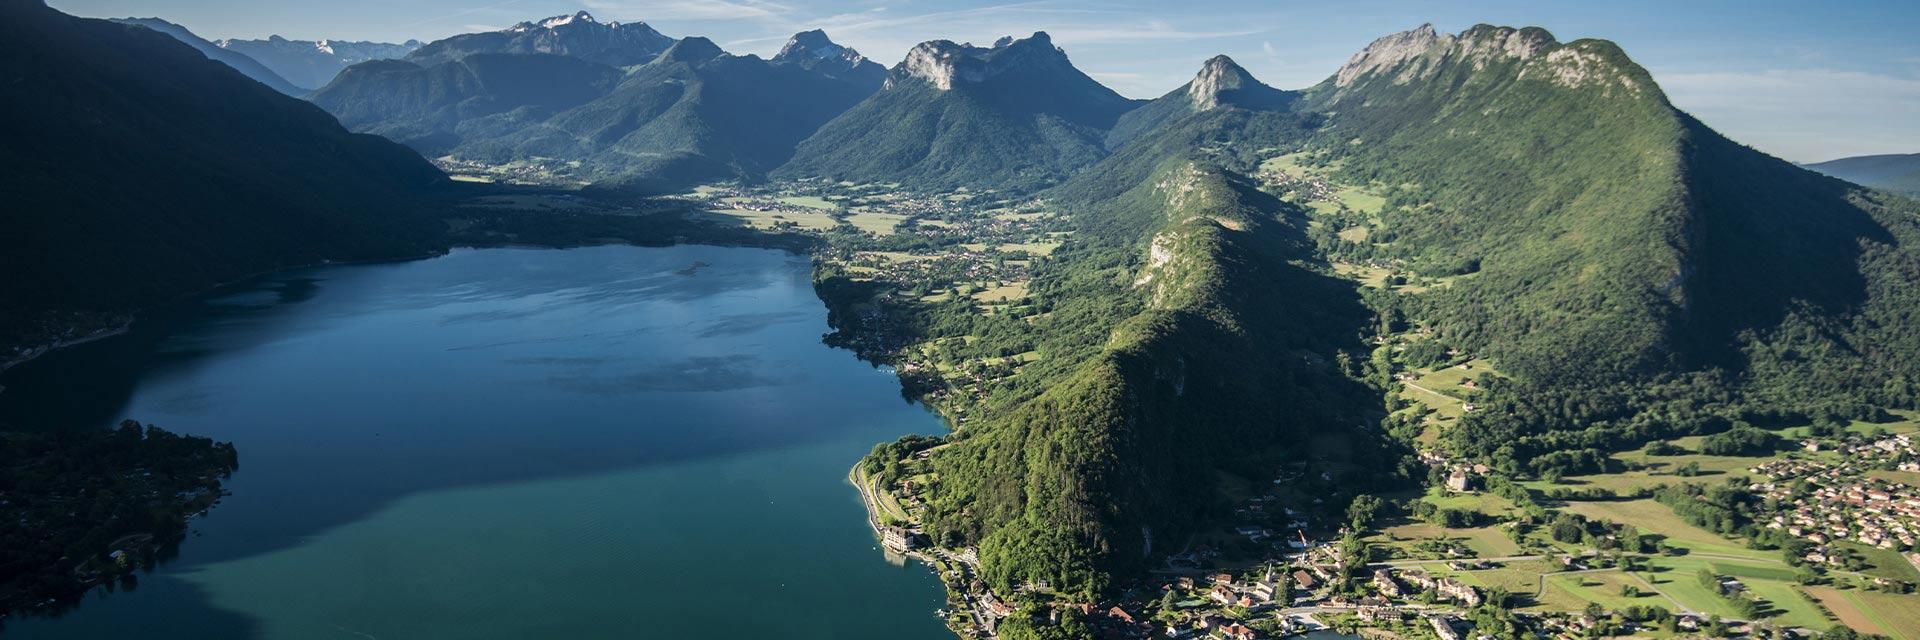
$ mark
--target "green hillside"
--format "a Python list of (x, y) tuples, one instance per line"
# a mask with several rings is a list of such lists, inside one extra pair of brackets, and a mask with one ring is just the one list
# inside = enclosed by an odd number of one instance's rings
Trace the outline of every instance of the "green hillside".
[(442, 154), (473, 138), (484, 138), (521, 130), (559, 112), (600, 97), (621, 78), (621, 72), (609, 66), (556, 54), (473, 54), (448, 62), (427, 66), (400, 60), (371, 61), (346, 68), (333, 82), (311, 94), (310, 99), (339, 118), (349, 128), (386, 137), (432, 155)]
[[(1316, 271), (1305, 211), (1265, 193), (1244, 177), (1260, 159), (1231, 151), (1258, 142), (1304, 140), (1318, 118), (1281, 109), (1248, 109), (1228, 104), (1165, 122), (1043, 196), (1071, 211), (1074, 241), (1054, 253), (1031, 287), (1048, 316), (1036, 323), (1034, 348), (1046, 356), (1007, 382), (1012, 390), (988, 415), (979, 416), (932, 457), (929, 530), (937, 540), (978, 544), (986, 578), (1001, 593), (1031, 581), (1083, 598), (1108, 586), (1113, 575), (1137, 571), (1150, 543), (1158, 554), (1231, 511), (1218, 478), (1229, 476), (1263, 482), (1283, 464), (1302, 464), (1329, 480), (1311, 486), (1334, 498), (1395, 483), (1393, 457), (1376, 433), (1351, 428), (1379, 419), (1379, 394), (1346, 371), (1343, 364), (1364, 357), (1355, 341), (1369, 315), (1351, 284)], [(1307, 434), (1337, 434), (1310, 447)]]
[(120, 23), (141, 26), (166, 34), (190, 46), (209, 58), (226, 64), (244, 75), (287, 95), (302, 96), (309, 91), (297, 86), (259, 62), (242, 53), (220, 47), (194, 34), (183, 26), (157, 18), (124, 18), (113, 20)]
[(1426, 28), (1382, 38), (1325, 83), (1310, 90), (1303, 104), (1331, 118), (1311, 148), (1311, 157), (1349, 184), (1374, 185), (1386, 204), (1368, 222), (1367, 240), (1334, 249), (1341, 259), (1385, 262), (1421, 276), (1456, 277), (1453, 286), (1390, 301), (1395, 313), (1431, 327), (1447, 344), (1490, 357), (1514, 378), (1491, 397), (1494, 410), (1471, 415), (1449, 436), (1462, 452), (1513, 465), (1550, 451), (1627, 446), (1654, 437), (1724, 428), (1727, 421), (1764, 413), (1831, 410), (1860, 415), (1866, 405), (1911, 406), (1920, 341), (1904, 329), (1912, 294), (1895, 284), (1912, 278), (1914, 253), (1900, 239), (1914, 233), (1915, 203), (1856, 190), (1731, 142), (1673, 107), (1645, 72), (1609, 41), (1558, 42), (1542, 30), (1479, 26), (1453, 37)]

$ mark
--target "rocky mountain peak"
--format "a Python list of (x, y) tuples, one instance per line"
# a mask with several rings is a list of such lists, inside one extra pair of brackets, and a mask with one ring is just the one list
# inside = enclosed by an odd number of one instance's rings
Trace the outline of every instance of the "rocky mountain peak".
[(698, 36), (688, 36), (676, 42), (659, 55), (656, 61), (697, 63), (728, 55), (724, 50), (707, 38)]
[(808, 59), (823, 60), (847, 60), (856, 64), (864, 59), (856, 51), (833, 42), (824, 31), (817, 29), (795, 33), (771, 60), (778, 61), (799, 61)]
[(1226, 55), (1218, 55), (1205, 62), (1200, 71), (1188, 85), (1188, 94), (1196, 110), (1205, 111), (1219, 106), (1222, 100), (1222, 95), (1255, 86), (1265, 86)]
[(1335, 76), (1336, 86), (1345, 87), (1364, 75), (1377, 70), (1390, 69), (1423, 56), (1438, 45), (1451, 43), (1452, 37), (1438, 34), (1431, 24), (1424, 24), (1414, 29), (1393, 34), (1376, 39), (1342, 66)]
[[(949, 90), (958, 84), (981, 82), (991, 77), (1012, 71), (1038, 69), (1057, 65), (1071, 67), (1065, 53), (1055, 46), (1046, 32), (1037, 32), (1025, 39), (1002, 38), (990, 49), (943, 40), (925, 42), (910, 50), (905, 60), (897, 67), (894, 75), (921, 79), (942, 90)], [(894, 86), (895, 78), (889, 78), (888, 87)]]

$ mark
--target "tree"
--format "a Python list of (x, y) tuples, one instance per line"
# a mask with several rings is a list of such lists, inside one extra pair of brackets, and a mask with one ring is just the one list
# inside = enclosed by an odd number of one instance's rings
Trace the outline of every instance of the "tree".
[(1362, 494), (1355, 497), (1348, 507), (1349, 526), (1356, 532), (1364, 531), (1370, 529), (1383, 507), (1383, 501), (1379, 498), (1370, 494)]

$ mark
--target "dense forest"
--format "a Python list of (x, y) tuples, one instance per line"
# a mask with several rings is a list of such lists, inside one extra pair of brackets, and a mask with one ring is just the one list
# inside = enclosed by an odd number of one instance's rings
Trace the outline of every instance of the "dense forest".
[(126, 421), (116, 429), (31, 433), (0, 433), (0, 612), (46, 600), (72, 598), (101, 580), (132, 580), (135, 569), (151, 569), (185, 535), (187, 517), (210, 506), (221, 494), (221, 481), (239, 466), (234, 446)]

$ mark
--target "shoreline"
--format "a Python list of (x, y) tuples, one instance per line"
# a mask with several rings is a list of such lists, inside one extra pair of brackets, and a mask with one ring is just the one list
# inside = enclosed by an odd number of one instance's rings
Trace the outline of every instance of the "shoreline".
[[(275, 274), (317, 267), (396, 263), (444, 257), (453, 247), (423, 254), (359, 260), (323, 260), (315, 262), (273, 268), (249, 273), (174, 296), (153, 304), (125, 311), (126, 320), (117, 325), (96, 330), (79, 338), (62, 340), (31, 346), (24, 355), (0, 363), (0, 373), (56, 351), (128, 333), (143, 313), (168, 305), (175, 304), (253, 279)], [(5, 387), (0, 385), (0, 393), (4, 393)]]
[[(896, 554), (918, 561), (941, 580), (941, 587), (946, 596), (947, 605), (955, 611), (964, 611), (969, 621), (968, 626), (956, 627), (950, 617), (942, 616), (950, 631), (963, 638), (979, 638), (991, 640), (999, 637), (994, 630), (1000, 618), (988, 608), (987, 602), (999, 602), (999, 598), (988, 591), (979, 594), (951, 588), (945, 579), (951, 564), (966, 568), (960, 584), (977, 573), (977, 567), (960, 554), (932, 545), (920, 549), (896, 550), (881, 543), (882, 554)], [(861, 468), (861, 462), (857, 462), (848, 470), (847, 479), (859, 492), (871, 534), (878, 541), (884, 541), (883, 524), (880, 519), (878, 499)], [(918, 523), (910, 523), (917, 528)]]
[[(24, 354), (0, 364), (0, 373), (19, 365), (25, 364), (51, 352), (124, 334), (131, 330), (133, 319), (116, 325), (96, 330), (78, 338), (58, 340), (51, 343), (39, 345), (31, 348)], [(4, 392), (5, 386), (0, 386), (0, 392)]]

